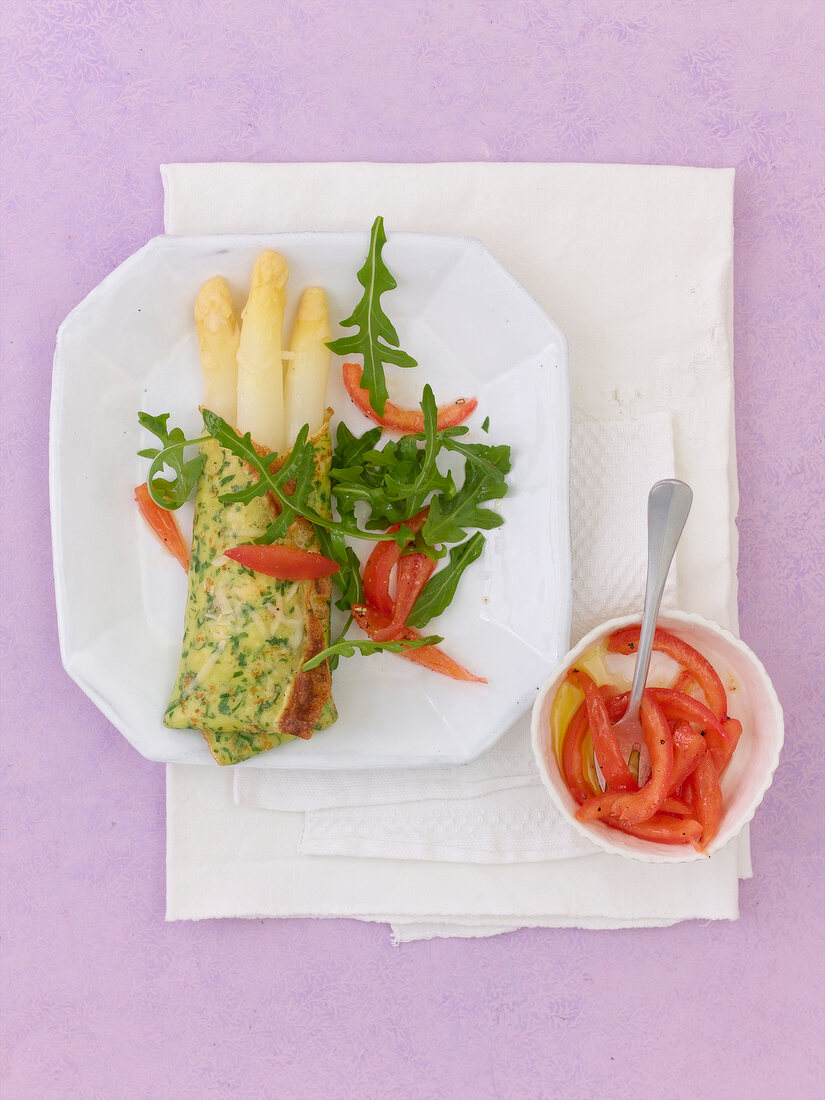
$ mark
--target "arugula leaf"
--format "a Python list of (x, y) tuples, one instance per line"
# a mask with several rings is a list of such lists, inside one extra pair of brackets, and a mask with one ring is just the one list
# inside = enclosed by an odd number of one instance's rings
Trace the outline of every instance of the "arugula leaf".
[(495, 476), (474, 465), (468, 468), (463, 485), (452, 499), (436, 497), (431, 501), (429, 513), (422, 531), (425, 541), (430, 545), (459, 542), (466, 537), (468, 528), (490, 529), (500, 526), (504, 521), (501, 515), (489, 509), (480, 507), (481, 503), (488, 500), (499, 499), (506, 495), (507, 485), (500, 473)]
[(336, 354), (343, 356), (354, 354), (362, 354), (364, 363), (361, 384), (370, 393), (370, 404), (379, 416), (383, 416), (388, 395), (383, 364), (390, 363), (402, 367), (414, 367), (418, 362), (399, 348), (399, 340), (396, 330), (384, 312), (380, 300), (382, 293), (397, 288), (397, 283), (383, 261), (382, 250), (386, 240), (382, 216), (375, 219), (371, 231), (368, 255), (357, 277), (365, 292), (352, 314), (340, 323), (343, 327), (358, 326), (359, 332), (330, 342), (326, 345)]
[(371, 451), (382, 435), (382, 428), (378, 426), (369, 430), (359, 437), (355, 436), (342, 420), (337, 427), (336, 444), (331, 465), (343, 468), (359, 465), (365, 453)]
[(442, 637), (434, 635), (416, 639), (381, 642), (376, 642), (369, 640), (363, 640), (343, 639), (326, 648), (303, 664), (302, 669), (307, 671), (318, 666), (323, 661), (330, 657), (349, 657), (358, 652), (364, 655), (369, 655), (383, 651), (397, 653), (409, 649), (415, 649), (438, 644), (443, 641)]
[[(372, 429), (358, 440), (347, 431), (342, 440), (343, 448), (339, 456), (337, 449), (330, 475), (337, 506), (342, 516), (354, 516), (355, 507), (360, 502), (366, 503), (371, 511), (365, 525), (370, 530), (380, 530), (409, 518), (421, 510), (430, 494), (437, 493), (450, 500), (457, 491), (451, 473), (441, 474), (435, 461), (448, 436), (437, 430), (437, 408), (431, 388), (426, 385), (421, 403), (425, 421), (424, 433), (405, 435), (395, 441), (389, 441), (380, 450), (374, 447), (376, 429)], [(462, 434), (466, 429), (455, 428), (448, 431)]]
[(348, 611), (353, 604), (363, 603), (364, 599), (359, 560), (353, 549), (346, 544), (342, 535), (337, 530), (326, 530), (318, 528), (316, 532), (321, 553), (337, 563), (339, 567), (338, 573), (332, 575), (331, 579), (341, 594), (335, 605), (342, 611)]
[[(153, 459), (146, 479), (149, 493), (154, 502), (164, 509), (175, 510), (181, 507), (189, 497), (201, 474), (205, 460), (203, 454), (184, 462), (183, 456), (185, 448), (203, 442), (207, 437), (189, 440), (180, 428), (168, 429), (169, 412), (156, 417), (144, 412), (138, 412), (138, 418), (140, 425), (156, 436), (161, 444), (161, 448), (148, 448), (138, 452), (139, 456)], [(164, 467), (169, 467), (176, 476), (171, 480), (157, 476), (163, 471)]]
[[(343, 640), (349, 628), (353, 621), (353, 615), (349, 614), (344, 626), (332, 645), (336, 644)], [(340, 656), (337, 652), (327, 658), (330, 672), (334, 672), (338, 665)]]
[(470, 462), (481, 469), (490, 477), (504, 479), (511, 469), (510, 450), (509, 445), (491, 445), (479, 443), (463, 443), (452, 437), (442, 439), (443, 448), (462, 454)]
[(408, 625), (419, 629), (423, 627), (433, 618), (441, 614), (453, 599), (459, 582), (466, 568), (479, 557), (483, 549), (485, 537), (478, 531), (465, 542), (450, 549), (450, 561), (443, 569), (433, 575), (427, 583), (417, 599), (407, 620)]

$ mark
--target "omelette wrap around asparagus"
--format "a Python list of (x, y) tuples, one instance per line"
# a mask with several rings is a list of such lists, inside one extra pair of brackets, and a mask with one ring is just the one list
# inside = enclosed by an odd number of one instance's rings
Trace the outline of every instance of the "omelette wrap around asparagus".
[[(253, 571), (226, 557), (223, 552), (261, 536), (281, 509), (270, 493), (245, 504), (220, 502), (219, 496), (244, 489), (257, 473), (213, 439), (200, 444), (206, 460), (197, 490), (182, 653), (174, 690), (163, 720), (168, 727), (200, 729), (219, 764), (234, 764), (296, 737), (308, 739), (314, 729), (324, 729), (338, 716), (331, 695), (331, 676), (326, 662), (305, 673), (301, 665), (328, 645), (331, 590), (330, 578), (285, 582)], [(321, 428), (310, 437), (316, 466), (308, 503), (321, 516), (330, 516), (329, 473), (331, 454), (329, 411)], [(315, 551), (319, 550), (312, 524), (298, 516), (289, 528), (283, 544)]]

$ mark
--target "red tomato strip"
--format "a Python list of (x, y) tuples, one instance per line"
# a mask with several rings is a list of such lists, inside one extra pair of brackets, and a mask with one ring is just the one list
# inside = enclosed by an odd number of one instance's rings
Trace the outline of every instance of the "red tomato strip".
[[(423, 411), (419, 409), (413, 410), (403, 409), (387, 401), (383, 416), (379, 416), (371, 406), (369, 392), (360, 386), (362, 368), (357, 364), (346, 362), (343, 366), (343, 378), (345, 386), (350, 397), (362, 413), (375, 422), (386, 428), (410, 434), (424, 431), (424, 420)], [(462, 398), (450, 404), (439, 406), (437, 412), (437, 430), (459, 425), (473, 413), (477, 406), (477, 398), (464, 399)]]
[[(606, 791), (599, 795), (588, 797), (582, 802), (575, 816), (582, 822), (601, 820), (616, 826), (621, 824), (616, 808), (618, 803), (627, 796), (620, 792)], [(668, 795), (664, 800), (661, 808), (662, 812), (679, 816), (694, 816), (693, 807), (685, 801)]]
[(675, 725), (673, 732), (674, 754), (673, 773), (671, 779), (670, 794), (681, 786), (694, 770), (699, 760), (706, 752), (705, 740), (686, 721), (678, 721)]
[(723, 806), (722, 794), (716, 770), (710, 756), (706, 753), (701, 758), (688, 782), (692, 789), (696, 817), (702, 827), (700, 850), (705, 850), (710, 844), (718, 833)]
[[(727, 702), (725, 690), (720, 678), (711, 664), (694, 648), (680, 638), (658, 627), (654, 634), (653, 648), (667, 654), (680, 664), (699, 684), (706, 697), (709, 708), (721, 722), (727, 717)], [(637, 651), (640, 634), (640, 625), (626, 627), (613, 633), (608, 641), (608, 651), (629, 654)]]
[(401, 549), (395, 542), (383, 541), (376, 544), (363, 569), (363, 584), (365, 600), (387, 617), (392, 615), (394, 602), (390, 592), (390, 581), (392, 572), (400, 557)]
[(613, 809), (618, 824), (635, 826), (649, 819), (661, 809), (669, 791), (673, 769), (673, 740), (667, 720), (661, 708), (647, 690), (642, 699), (640, 716), (645, 743), (650, 756), (651, 776), (642, 788), (619, 799)]
[(742, 733), (742, 724), (737, 719), (729, 718), (722, 724), (728, 739), (727, 743), (713, 757), (718, 775), (722, 775), (728, 765)]
[(647, 821), (637, 825), (613, 824), (619, 830), (644, 840), (673, 845), (689, 843), (697, 845), (702, 834), (702, 827), (696, 819), (680, 817), (673, 817), (663, 813), (659, 813)]
[[(417, 649), (412, 649), (399, 652), (398, 656), (402, 657), (431, 670), (458, 680), (487, 683), (486, 679), (475, 676), (436, 646), (427, 646)], [(350, 608), (354, 621), (372, 638), (373, 631), (387, 626), (389, 617), (368, 606), (355, 604)], [(403, 627), (399, 636), (400, 640), (413, 640), (423, 637), (419, 632), (409, 627)]]
[(582, 746), (588, 727), (587, 709), (585, 702), (581, 702), (565, 732), (562, 750), (562, 768), (567, 785), (572, 795), (580, 804), (586, 801), (591, 793), (588, 783), (584, 775), (582, 755)]
[(142, 517), (155, 535), (164, 546), (176, 559), (188, 573), (190, 561), (189, 551), (175, 517), (169, 510), (162, 508), (151, 498), (147, 485), (145, 483), (135, 488), (135, 499)]
[(662, 807), (662, 812), (678, 816), (695, 816), (693, 806), (682, 799), (671, 796), (668, 796), (665, 800)]
[[(723, 725), (705, 705), (691, 696), (665, 688), (650, 688), (646, 689), (659, 704), (669, 720), (683, 720), (701, 725), (711, 751), (715, 753), (722, 753), (731, 740), (731, 736), (725, 729)], [(611, 722), (616, 722), (622, 717), (627, 707), (630, 692), (625, 692), (610, 698), (607, 702), (608, 714)]]
[(436, 562), (423, 553), (415, 552), (401, 555), (397, 569), (397, 589), (395, 602), (390, 620), (387, 626), (375, 630), (372, 636), (375, 641), (388, 641), (398, 637), (407, 620), (420, 593), (436, 567)]
[(308, 551), (295, 547), (272, 544), (270, 545), (244, 545), (228, 549), (224, 552), (227, 557), (252, 570), (278, 579), (291, 581), (322, 578), (338, 572), (338, 564), (317, 552)]
[(682, 669), (676, 681), (673, 686), (673, 690), (689, 694), (696, 682), (692, 674), (685, 669)]
[(631, 791), (637, 789), (637, 783), (622, 755), (614, 732), (612, 728), (604, 698), (592, 679), (588, 674), (580, 670), (573, 670), (573, 678), (585, 695), (589, 726), (595, 754), (607, 787), (612, 790)]
[(577, 819), (583, 822), (590, 822), (600, 820), (613, 824), (610, 820), (616, 803), (622, 796), (622, 792), (606, 791), (601, 794), (587, 798), (579, 807), (575, 815)]
[[(363, 583), (366, 602), (387, 616), (393, 617), (394, 602), (390, 592), (390, 581), (393, 568), (398, 564), (401, 554), (401, 548), (395, 542), (383, 541), (376, 544), (363, 570)], [(428, 507), (423, 509), (403, 524), (411, 531), (410, 539), (419, 532), (423, 526), (429, 511)], [(402, 523), (396, 523), (387, 530), (395, 532), (401, 529)], [(404, 621), (409, 613), (409, 609), (405, 614)]]

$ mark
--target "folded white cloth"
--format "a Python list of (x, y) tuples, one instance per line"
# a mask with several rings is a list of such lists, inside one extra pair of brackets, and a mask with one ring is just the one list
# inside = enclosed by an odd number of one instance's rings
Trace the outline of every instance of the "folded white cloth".
[(169, 814), (167, 913), (168, 919), (200, 919), (205, 917), (340, 916), (391, 923), (395, 940), (446, 935), (479, 935), (526, 926), (603, 928), (668, 924), (691, 917), (731, 919), (737, 915), (738, 851), (733, 843), (710, 860), (681, 865), (652, 865), (600, 854), (564, 860), (493, 864), (307, 856), (296, 852), (303, 819), (300, 814), (236, 807), (226, 775), (216, 768), (170, 765), (167, 769), (167, 803)]
[[(732, 171), (595, 165), (171, 165), (164, 168), (166, 230), (181, 233), (365, 228), (382, 212), (389, 228), (479, 236), (561, 325), (570, 343), (575, 416), (590, 422), (594, 440), (600, 439), (599, 421), (642, 421), (650, 414), (665, 414), (672, 424), (676, 474), (691, 482), (696, 500), (679, 552), (678, 604), (736, 628), (736, 487), (731, 358)], [(543, 836), (521, 832), (522, 859), (508, 863), (455, 861), (458, 845), (423, 858), (359, 858), (298, 853), (305, 815), (234, 805), (231, 776), (214, 768), (168, 768), (167, 916), (172, 920), (215, 916), (342, 915), (392, 922), (396, 940), (435, 935), (481, 935), (523, 925), (603, 927), (668, 923), (690, 917), (735, 918), (739, 876), (749, 873), (747, 836), (707, 862), (671, 867), (645, 865), (600, 855), (574, 857), (545, 820)], [(586, 605), (581, 558), (577, 565), (578, 629), (623, 607)], [(489, 786), (464, 807), (514, 791), (479, 773), (475, 780)], [(566, 857), (530, 862), (540, 845)], [(483, 847), (483, 829), (469, 825), (477, 858)], [(631, 470), (639, 455), (611, 450)], [(325, 813), (323, 793), (314, 804), (319, 830)], [(455, 789), (442, 789), (441, 801), (455, 801)], [(351, 788), (342, 805), (353, 807)], [(496, 847), (488, 828), (487, 849)]]

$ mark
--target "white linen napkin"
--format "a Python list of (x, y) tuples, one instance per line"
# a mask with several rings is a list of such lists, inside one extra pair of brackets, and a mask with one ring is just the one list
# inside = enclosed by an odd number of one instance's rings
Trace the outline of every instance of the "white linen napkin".
[[(191, 233), (365, 228), (382, 212), (390, 229), (455, 233), (480, 237), (565, 330), (570, 345), (575, 413), (582, 420), (640, 420), (649, 413), (669, 413), (672, 419), (676, 474), (692, 482), (696, 502), (679, 553), (678, 604), (736, 628), (736, 487), (731, 358), (732, 171), (635, 166), (492, 164), (414, 165), (225, 165), (170, 165), (164, 168), (166, 230)], [(598, 854), (543, 862), (478, 863), (401, 859), (307, 856), (297, 852), (303, 815), (234, 805), (231, 776), (216, 769), (173, 766), (167, 770), (167, 918), (190, 919), (213, 916), (342, 915), (392, 922), (396, 940), (433, 935), (478, 935), (524, 925), (610, 927), (737, 915), (737, 879), (749, 871), (747, 836), (707, 862), (668, 868), (638, 864)]]

